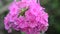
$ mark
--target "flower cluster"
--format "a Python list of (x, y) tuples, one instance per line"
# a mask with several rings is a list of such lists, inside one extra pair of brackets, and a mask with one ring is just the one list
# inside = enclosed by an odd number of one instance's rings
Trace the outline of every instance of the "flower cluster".
[(9, 9), (9, 13), (7, 15), (4, 19), (5, 29), (9, 31), (7, 32), (11, 32), (12, 30), (13, 29), (19, 31), (19, 30), (25, 32), (27, 34), (39, 34), (41, 30), (42, 31), (46, 31), (48, 27), (48, 15), (44, 10), (46, 9), (44, 8), (41, 6), (40, 6), (39, 2), (36, 1), (38, 0), (23, 0), (16, 2), (18, 1), (14, 0), (14, 2), (12, 2), (8, 9)]

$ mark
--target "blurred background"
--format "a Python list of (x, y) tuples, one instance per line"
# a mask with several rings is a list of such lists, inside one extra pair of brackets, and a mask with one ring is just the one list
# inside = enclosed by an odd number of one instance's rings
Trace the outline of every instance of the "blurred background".
[[(46, 34), (60, 34), (60, 0), (41, 0), (41, 6), (42, 6), (47, 9), (45, 10), (49, 15), (49, 27), (47, 31), (46, 30)], [(8, 9), (7, 9), (9, 5), (13, 0), (0, 0), (0, 34), (8, 34), (6, 30), (4, 28), (4, 18), (7, 14), (8, 13)], [(17, 33), (17, 31), (13, 31), (13, 32), (9, 34), (20, 34), (19, 30)]]

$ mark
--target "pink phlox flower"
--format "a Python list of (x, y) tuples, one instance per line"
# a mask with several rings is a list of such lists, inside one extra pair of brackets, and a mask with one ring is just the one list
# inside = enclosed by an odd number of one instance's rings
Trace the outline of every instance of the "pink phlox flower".
[[(14, 2), (11, 3), (8, 9), (9, 9), (9, 12), (5, 18), (4, 20), (5, 28), (6, 30), (8, 30), (8, 33), (10, 31), (11, 32), (12, 29), (19, 31), (20, 30), (26, 33), (26, 34), (39, 34), (40, 31), (46, 31), (48, 28), (49, 24), (48, 24), (48, 14), (44, 11), (46, 9), (41, 6), (37, 3), (37, 0), (22, 0), (17, 2), (17, 3), (16, 0)], [(23, 13), (23, 15), (20, 14)], [(24, 10), (25, 10), (25, 11)], [(23, 11), (24, 11), (24, 12)]]

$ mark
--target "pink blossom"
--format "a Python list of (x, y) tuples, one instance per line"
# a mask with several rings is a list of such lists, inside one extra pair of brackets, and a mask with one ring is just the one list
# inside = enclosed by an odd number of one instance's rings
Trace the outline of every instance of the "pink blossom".
[[(12, 28), (16, 30), (19, 31), (19, 30), (25, 32), (27, 34), (29, 33), (29, 34), (39, 34), (40, 31), (46, 31), (48, 29), (48, 14), (44, 11), (45, 9), (37, 3), (37, 0), (22, 0), (17, 2), (17, 3), (16, 0), (15, 0), (15, 2), (12, 2), (8, 9), (9, 9), (9, 12), (5, 18), (4, 20), (4, 24), (5, 24), (5, 29), (8, 30), (8, 32), (11, 32)], [(21, 14), (21, 13), (23, 13)], [(22, 14), (24, 14), (22, 15)]]

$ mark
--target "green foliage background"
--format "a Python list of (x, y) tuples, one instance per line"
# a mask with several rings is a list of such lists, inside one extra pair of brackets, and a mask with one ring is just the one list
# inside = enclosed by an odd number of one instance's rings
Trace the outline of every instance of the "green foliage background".
[[(41, 6), (43, 6), (46, 10), (46, 11), (49, 15), (49, 27), (46, 33), (47, 34), (60, 34), (60, 0), (41, 0)], [(4, 20), (3, 20), (7, 13), (8, 13), (8, 9), (6, 9), (8, 6), (13, 0), (0, 0), (0, 34), (8, 34), (6, 30), (4, 28)], [(21, 32), (13, 31), (13, 32), (9, 34), (21, 34)]]

